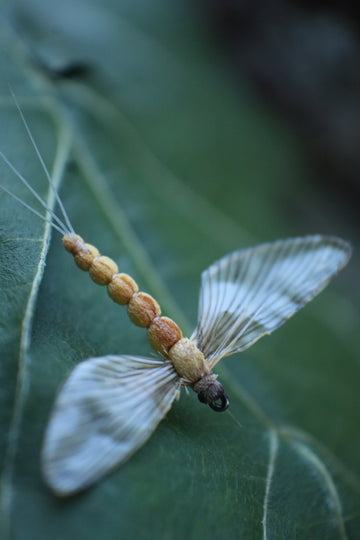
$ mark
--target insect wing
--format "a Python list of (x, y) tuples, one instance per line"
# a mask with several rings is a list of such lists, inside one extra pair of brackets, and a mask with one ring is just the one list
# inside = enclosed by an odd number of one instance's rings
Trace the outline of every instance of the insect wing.
[(73, 370), (58, 396), (46, 431), (42, 453), (42, 467), (45, 481), (57, 495), (69, 495), (86, 487), (96, 481), (114, 467), (125, 461), (145, 442), (168, 411), (180, 389), (180, 379), (171, 365), (158, 360), (132, 356), (105, 356), (84, 361)]
[(223, 357), (246, 349), (261, 337), (274, 331), (324, 288), (332, 277), (347, 263), (351, 254), (351, 246), (341, 239), (317, 235), (300, 238), (282, 240), (235, 252), (217, 261), (203, 273), (199, 304), (198, 323), (192, 338), (204, 353), (211, 368)]

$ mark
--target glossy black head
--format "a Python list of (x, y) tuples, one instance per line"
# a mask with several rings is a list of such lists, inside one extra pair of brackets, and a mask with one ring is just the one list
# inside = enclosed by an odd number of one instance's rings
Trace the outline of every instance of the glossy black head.
[(222, 412), (226, 410), (228, 408), (229, 404), (229, 400), (226, 394), (223, 389), (222, 393), (218, 399), (209, 403), (209, 405), (214, 411), (218, 412)]
[(203, 403), (208, 404), (214, 411), (218, 412), (222, 412), (226, 410), (229, 405), (229, 401), (227, 395), (225, 394), (223, 386), (218, 382), (213, 374), (210, 374), (205, 376), (193, 385), (193, 389), (197, 392), (199, 401)]

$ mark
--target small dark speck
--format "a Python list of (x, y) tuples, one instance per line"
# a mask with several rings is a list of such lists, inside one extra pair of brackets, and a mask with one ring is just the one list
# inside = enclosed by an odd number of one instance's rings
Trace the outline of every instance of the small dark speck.
[(81, 79), (86, 77), (90, 75), (93, 68), (87, 63), (79, 61), (70, 62), (62, 65), (54, 66), (50, 65), (39, 59), (36, 59), (37, 66), (47, 77), (55, 82), (60, 80), (67, 79)]

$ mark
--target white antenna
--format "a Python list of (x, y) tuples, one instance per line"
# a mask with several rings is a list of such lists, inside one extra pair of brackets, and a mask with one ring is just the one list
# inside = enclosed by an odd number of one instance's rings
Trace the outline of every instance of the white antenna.
[[(75, 234), (75, 232), (68, 217), (67, 213), (59, 196), (49, 172), (40, 153), (36, 143), (34, 139), (20, 107), (18, 103), (17, 99), (11, 87), (10, 89), (11, 93), (23, 123), (33, 146), (50, 185), (54, 193), (64, 218), (69, 231)], [(27, 181), (25, 185), (28, 185)], [(12, 167), (13, 171), (15, 169)]]
[(16, 168), (0, 150), (0, 156), (9, 167), (35, 197), (40, 203), (50, 214), (54, 220), (56, 220), (59, 226), (56, 226), (52, 221), (47, 219), (5, 187), (0, 185), (0, 188), (24, 206), (40, 217), (54, 226), (58, 230), (63, 234), (66, 234), (68, 231), (66, 227), (61, 220), (45, 202)]

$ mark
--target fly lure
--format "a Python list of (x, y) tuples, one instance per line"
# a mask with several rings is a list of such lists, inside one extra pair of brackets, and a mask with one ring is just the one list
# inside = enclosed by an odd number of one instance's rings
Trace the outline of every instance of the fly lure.
[[(95, 283), (106, 287), (110, 298), (118, 304), (126, 306), (129, 317), (135, 325), (146, 328), (149, 344), (162, 357), (158, 359), (126, 355), (112, 355), (87, 359), (76, 366), (59, 392), (46, 431), (42, 451), (42, 470), (46, 482), (57, 495), (70, 495), (85, 488), (130, 457), (148, 438), (167, 413), (182, 387), (189, 386), (198, 394), (198, 399), (216, 411), (225, 411), (229, 403), (223, 387), (212, 370), (223, 357), (245, 350), (261, 337), (274, 331), (323, 289), (334, 275), (349, 261), (352, 246), (337, 237), (315, 235), (277, 241), (234, 252), (215, 262), (202, 274), (197, 325), (190, 339), (183, 336), (181, 330), (170, 318), (161, 315), (161, 308), (153, 297), (139, 290), (138, 285), (129, 275), (119, 272), (116, 263), (108, 257), (101, 255), (96, 247), (85, 242), (74, 230), (18, 104), (14, 98), (25, 127), (60, 207), (62, 219), (51, 210), (9, 160), (0, 152), (2, 158), (51, 215), (50, 224), (62, 234), (64, 248), (72, 254), (78, 267), (87, 272)], [(3, 187), (1, 188), (44, 220), (49, 220)]]

